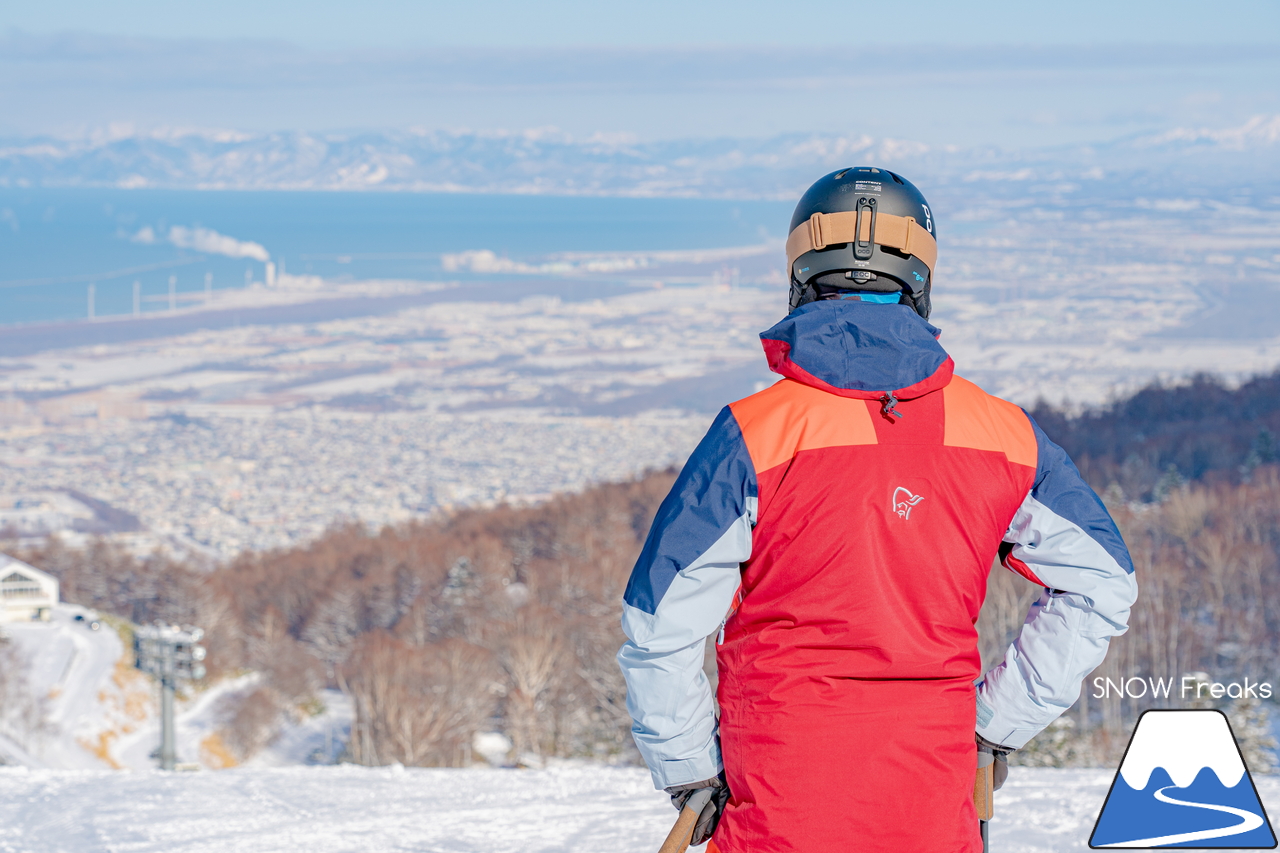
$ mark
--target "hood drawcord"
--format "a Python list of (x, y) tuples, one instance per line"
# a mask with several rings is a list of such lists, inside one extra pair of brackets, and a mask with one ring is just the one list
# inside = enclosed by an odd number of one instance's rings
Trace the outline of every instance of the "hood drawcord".
[(880, 397), (882, 413), (887, 419), (891, 420), (895, 417), (899, 418), (903, 417), (901, 413), (895, 409), (898, 401), (892, 392), (887, 392)]

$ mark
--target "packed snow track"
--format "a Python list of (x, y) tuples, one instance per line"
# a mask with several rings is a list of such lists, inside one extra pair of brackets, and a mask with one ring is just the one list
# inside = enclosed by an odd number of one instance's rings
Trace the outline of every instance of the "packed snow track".
[[(271, 853), (405, 850), (462, 853), (654, 853), (676, 815), (664, 795), (653, 790), (645, 770), (573, 765), (543, 771), (325, 767), (255, 768), (189, 773), (33, 770), (0, 767), (0, 851), (7, 853), (92, 853), (127, 850), (136, 853)], [(991, 826), (992, 849), (1005, 853), (1043, 853), (1083, 850), (1114, 771), (1015, 768), (996, 800), (997, 815)], [(1280, 810), (1280, 778), (1256, 777), (1260, 795), (1273, 814)]]

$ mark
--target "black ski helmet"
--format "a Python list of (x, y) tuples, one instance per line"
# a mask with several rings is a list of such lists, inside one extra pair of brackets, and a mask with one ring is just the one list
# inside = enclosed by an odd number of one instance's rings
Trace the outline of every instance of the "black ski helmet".
[(912, 183), (892, 172), (874, 167), (854, 167), (833, 172), (815, 182), (800, 199), (792, 218), (787, 244), (790, 284), (789, 310), (835, 292), (852, 290), (902, 294), (902, 303), (911, 305), (923, 318), (929, 317), (931, 280), (937, 254), (935, 225), (929, 203)]

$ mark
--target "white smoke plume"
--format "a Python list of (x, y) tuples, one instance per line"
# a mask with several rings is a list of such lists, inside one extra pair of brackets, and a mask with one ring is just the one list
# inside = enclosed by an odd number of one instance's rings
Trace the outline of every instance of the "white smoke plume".
[(249, 258), (265, 263), (271, 258), (263, 245), (252, 242), (240, 241), (207, 228), (174, 226), (169, 229), (168, 241), (179, 248), (186, 248), (205, 253), (222, 255), (234, 258)]

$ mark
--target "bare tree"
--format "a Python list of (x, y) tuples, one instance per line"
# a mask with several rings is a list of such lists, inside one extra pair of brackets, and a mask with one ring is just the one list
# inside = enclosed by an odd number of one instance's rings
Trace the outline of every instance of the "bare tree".
[(0, 633), (0, 733), (10, 738), (20, 747), (29, 752), (38, 752), (50, 728), (45, 700), (37, 695), (29, 678), (30, 660), (12, 641)]
[(416, 648), (381, 631), (364, 636), (340, 671), (344, 687), (352, 698), (356, 711), (353, 738), (348, 748), (353, 762), (374, 765), (397, 761), (405, 765), (454, 766), (463, 763), (472, 737), (492, 714), (496, 701), (497, 672), (489, 651), (457, 639)]
[(554, 750), (554, 720), (547, 701), (551, 692), (573, 671), (560, 632), (560, 620), (553, 614), (522, 608), (501, 641), (499, 659), (508, 679), (507, 704), (507, 721), (517, 757), (529, 752), (540, 760), (546, 752)]

